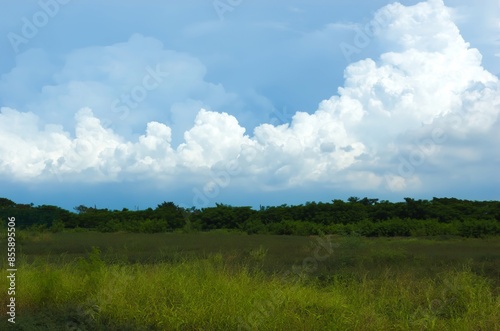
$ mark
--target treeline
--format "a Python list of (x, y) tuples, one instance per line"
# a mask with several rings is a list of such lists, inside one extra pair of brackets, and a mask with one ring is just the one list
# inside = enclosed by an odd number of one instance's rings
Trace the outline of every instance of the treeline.
[(56, 232), (65, 229), (87, 229), (108, 232), (124, 231), (150, 233), (174, 231), (208, 231), (218, 229), (238, 230), (251, 234), (263, 233), (284, 235), (355, 234), (366, 236), (418, 236), (455, 235), (467, 237), (478, 237), (500, 234), (500, 201), (473, 201), (450, 198), (434, 198), (430, 200), (417, 200), (406, 197), (403, 202), (391, 202), (377, 199), (351, 197), (346, 201), (336, 199), (329, 203), (317, 202), (310, 202), (300, 205), (286, 205), (261, 207), (257, 210), (247, 207), (236, 207), (218, 203), (213, 207), (199, 209), (193, 208), (183, 208), (171, 202), (164, 202), (153, 209), (131, 211), (125, 208), (121, 210), (100, 209), (81, 205), (74, 208), (74, 213), (56, 206), (25, 204), (18, 204), (6, 198), (0, 198), (0, 218), (5, 225), (8, 217), (15, 216), (17, 228), (39, 231), (50, 230)]

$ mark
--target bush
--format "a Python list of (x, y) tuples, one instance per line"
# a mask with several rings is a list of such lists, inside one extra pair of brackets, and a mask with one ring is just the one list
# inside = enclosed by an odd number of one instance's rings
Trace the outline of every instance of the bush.
[(267, 231), (266, 227), (259, 218), (256, 220), (248, 220), (243, 224), (242, 229), (244, 231), (248, 234), (259, 234), (266, 233)]
[(65, 227), (64, 222), (60, 220), (57, 220), (53, 222), (51, 228), (50, 226), (50, 231), (54, 233), (58, 233), (63, 231)]
[(153, 233), (166, 232), (167, 230), (167, 226), (166, 222), (164, 222), (157, 220), (146, 219), (140, 223), (139, 230), (144, 233)]
[(500, 234), (500, 227), (498, 221), (492, 220), (466, 220), (458, 226), (458, 234), (465, 237), (473, 237), (477, 238), (482, 237), (489, 235), (496, 235)]
[(303, 236), (314, 235), (318, 235), (324, 232), (322, 227), (318, 224), (312, 222), (304, 221), (292, 221), (288, 220), (277, 223), (272, 223), (267, 226), (268, 231), (272, 234), (283, 235), (296, 235)]
[(100, 222), (97, 228), (98, 231), (103, 232), (116, 232), (120, 230), (121, 230), (122, 226), (121, 225), (117, 220), (113, 219), (110, 220), (101, 222)]
[(44, 232), (48, 229), (47, 228), (46, 224), (34, 224), (27, 228), (28, 231), (33, 232)]

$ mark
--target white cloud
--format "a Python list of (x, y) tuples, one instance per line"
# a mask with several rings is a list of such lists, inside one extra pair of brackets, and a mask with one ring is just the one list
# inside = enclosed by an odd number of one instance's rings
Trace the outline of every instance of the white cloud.
[[(375, 36), (389, 50), (377, 59), (366, 59), (349, 65), (345, 71), (345, 83), (331, 99), (322, 101), (315, 113), (296, 112), (290, 123), (279, 125), (261, 124), (249, 135), (233, 114), (206, 110), (219, 108), (235, 102), (236, 96), (226, 92), (223, 86), (205, 82), (205, 67), (196, 59), (184, 54), (163, 50), (163, 46), (153, 39), (136, 36), (126, 43), (77, 51), (69, 56), (63, 69), (54, 75), (54, 85), (42, 88), (39, 102), (26, 105), (27, 113), (4, 107), (0, 116), (0, 172), (23, 180), (40, 179), (55, 173), (65, 179), (82, 180), (88, 176), (97, 181), (138, 179), (148, 177), (174, 182), (235, 162), (238, 170), (234, 176), (248, 179), (246, 184), (266, 188), (280, 188), (311, 183), (344, 183), (358, 189), (386, 188), (394, 191), (421, 189), (453, 171), (462, 172), (466, 163), (470, 172), (485, 167), (499, 160), (498, 141), (500, 102), (500, 86), (498, 78), (482, 68), (480, 52), (465, 42), (442, 1), (431, 0), (407, 7), (395, 2), (378, 11), (374, 20), (385, 24), (376, 29)], [(98, 119), (108, 116), (111, 101), (144, 80), (147, 63), (158, 63), (170, 76), (158, 87), (159, 93), (149, 97), (139, 109), (151, 115), (147, 123), (136, 123), (145, 133), (135, 138), (110, 128)], [(74, 136), (59, 126), (41, 126), (49, 113), (60, 114), (63, 109), (70, 113), (90, 103), (92, 110), (85, 108), (76, 113)], [(163, 99), (171, 111), (166, 113), (148, 100)], [(139, 118), (148, 118), (135, 111), (123, 121), (130, 126)], [(12, 73), (1, 81), (6, 84), (14, 79)], [(172, 147), (176, 134), (180, 143), (177, 147)], [(106, 84), (96, 80), (104, 74)]]
[[(62, 57), (63, 63), (39, 49), (30, 50), (19, 56), (17, 66), (0, 78), (0, 100), (5, 100), (6, 105), (37, 114), (43, 122), (60, 124), (69, 129), (73, 129), (73, 116), (82, 107), (89, 107), (105, 126), (113, 127), (115, 131), (129, 139), (139, 133), (149, 121), (154, 120), (168, 123), (175, 127), (180, 116), (173, 116), (171, 108), (190, 100), (206, 107), (225, 108), (235, 102), (235, 96), (225, 91), (223, 86), (205, 80), (206, 68), (198, 59), (188, 54), (165, 49), (162, 43), (156, 39), (134, 34), (126, 41), (107, 46), (88, 47), (75, 50)], [(189, 123), (193, 121), (197, 112), (182, 115), (181, 126), (188, 116)], [(180, 140), (183, 135), (182, 127), (172, 133), (175, 140)]]
[(224, 113), (211, 112), (201, 109), (196, 117), (194, 125), (191, 129), (184, 134), (185, 142), (178, 147), (179, 158), (182, 163), (190, 168), (210, 167), (214, 165), (218, 162), (232, 160), (236, 158), (240, 151), (241, 145), (249, 143), (249, 138), (244, 135), (245, 129), (241, 127), (235, 117)]

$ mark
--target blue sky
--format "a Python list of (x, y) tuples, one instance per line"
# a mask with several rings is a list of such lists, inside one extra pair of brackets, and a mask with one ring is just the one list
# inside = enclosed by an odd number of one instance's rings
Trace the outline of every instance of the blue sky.
[(219, 203), (254, 206), (301, 203), (364, 196), (400, 201), (403, 197), (428, 198), (443, 196), (485, 200), (500, 199), (500, 148), (500, 3), (496, 1), (434, 0), (422, 1), (272, 1), (203, 0), (193, 1), (110, 1), (42, 0), (4, 3), (0, 18), (0, 143), (0, 195), (21, 203), (58, 205), (68, 209), (81, 204), (110, 208), (148, 208), (169, 200), (183, 206), (207, 207)]

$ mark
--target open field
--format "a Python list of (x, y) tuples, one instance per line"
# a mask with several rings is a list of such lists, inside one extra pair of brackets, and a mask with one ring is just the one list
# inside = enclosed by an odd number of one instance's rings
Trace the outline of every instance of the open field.
[[(412, 238), (314, 237), (255, 235), (221, 232), (189, 234), (173, 233), (151, 234), (80, 232), (45, 233), (18, 232), (17, 321), (15, 330), (323, 330), (497, 330), (500, 317), (500, 238), (473, 239), (453, 238)], [(0, 295), (2, 317), (6, 315), (7, 292), (3, 290)], [(7, 279), (2, 276), (1, 287), (8, 288)], [(2, 268), (6, 270), (6, 261), (3, 257)]]

